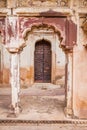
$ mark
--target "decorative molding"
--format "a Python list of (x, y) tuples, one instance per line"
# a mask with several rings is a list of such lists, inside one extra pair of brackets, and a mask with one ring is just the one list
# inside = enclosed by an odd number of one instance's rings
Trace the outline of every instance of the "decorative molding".
[(34, 0), (18, 0), (17, 4), (18, 2), (18, 7), (23, 7), (36, 6), (44, 6), (42, 5), (47, 6), (52, 6), (65, 7), (69, 6), (69, 0), (36, 0), (38, 1)]
[(65, 125), (66, 128), (66, 125), (73, 125), (71, 124), (77, 125), (77, 124), (81, 125), (82, 128), (83, 124), (86, 125), (87, 124), (87, 120), (76, 119), (78, 118), (76, 117), (77, 118), (66, 120), (68, 119), (58, 120), (30, 120), (16, 119), (0, 119), (0, 126), (12, 126), (13, 125), (14, 126), (15, 125), (17, 126), (22, 125), (20, 126), (25, 125), (31, 125), (29, 124), (34, 125), (38, 125), (36, 126), (40, 125), (45, 124), (43, 125), (48, 124), (46, 125), (50, 124), (48, 125), (52, 124), (54, 125), (57, 124), (57, 125), (61, 124)]

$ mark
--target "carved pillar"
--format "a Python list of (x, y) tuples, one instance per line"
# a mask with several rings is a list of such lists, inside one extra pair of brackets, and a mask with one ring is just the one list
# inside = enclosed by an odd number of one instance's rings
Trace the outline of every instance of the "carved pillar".
[(73, 56), (72, 52), (67, 52), (66, 55), (66, 106), (65, 110), (66, 116), (70, 117), (69, 116), (71, 117), (73, 114), (73, 108), (72, 110), (73, 105), (72, 107), (73, 102), (72, 98), (73, 94)]
[[(10, 65), (11, 75), (10, 79), (11, 87), (11, 100), (12, 98), (11, 102), (12, 110), (11, 108), (12, 112), (11, 110), (12, 113), (11, 114), (14, 114), (16, 116), (19, 114), (20, 110), (20, 105), (19, 107), (20, 99), (19, 95), (20, 91), (20, 80), (19, 65), (19, 56), (20, 50), (21, 52), (24, 46), (25, 46), (25, 42), (23, 38), (21, 36), (20, 38), (19, 31), (19, 18), (16, 16), (10, 16), (6, 18), (6, 47), (9, 52), (10, 52), (11, 56), (11, 67)], [(10, 2), (10, 0), (7, 1)], [(10, 116), (10, 114), (8, 115)], [(11, 1), (12, 3), (12, 0)]]
[[(19, 96), (20, 92), (20, 79), (19, 64), (19, 53), (14, 52), (16, 53), (11, 53), (11, 67), (10, 65), (11, 73), (10, 81), (11, 85), (11, 114), (14, 114), (12, 115), (17, 116), (20, 112), (20, 94)], [(9, 115), (10, 117), (10, 114)]]

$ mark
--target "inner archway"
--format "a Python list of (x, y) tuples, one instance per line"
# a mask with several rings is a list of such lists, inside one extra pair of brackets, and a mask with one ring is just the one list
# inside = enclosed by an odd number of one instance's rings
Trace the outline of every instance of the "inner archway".
[(50, 42), (47, 41), (43, 39), (44, 40), (41, 40), (37, 42), (36, 42), (35, 46), (34, 59), (34, 78), (35, 82), (48, 83), (52, 82), (51, 81), (51, 63), (52, 59), (51, 52), (51, 46)]

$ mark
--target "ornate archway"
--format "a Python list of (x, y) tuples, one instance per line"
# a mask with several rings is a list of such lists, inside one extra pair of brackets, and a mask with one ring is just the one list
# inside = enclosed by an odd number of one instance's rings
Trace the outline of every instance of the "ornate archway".
[[(73, 35), (73, 31), (75, 34), (76, 30), (76, 26), (75, 23), (71, 20), (69, 20), (65, 17), (31, 17), (33, 18), (27, 17), (28, 18), (22, 17), (17, 18), (13, 17), (7, 20), (9, 27), (7, 30), (9, 33), (9, 28), (12, 32), (12, 35), (9, 34), (6, 40), (7, 40), (7, 44), (8, 42), (12, 45), (13, 49), (12, 47), (11, 49), (9, 45), (10, 51), (11, 52), (12, 52), (12, 65), (11, 69), (12, 73), (12, 81), (11, 79), (12, 85), (12, 92), (15, 91), (15, 95), (13, 94), (12, 93), (13, 98), (12, 96), (13, 102), (12, 100), (12, 105), (14, 109), (14, 113), (17, 113), (16, 109), (17, 107), (19, 113), (18, 103), (19, 99), (18, 94), (20, 89), (19, 86), (20, 86), (19, 79), (19, 62), (18, 55), (17, 55), (22, 48), (24, 47), (24, 43), (19, 44), (19, 42), (21, 38), (24, 42), (25, 40), (25, 44), (26, 46), (29, 42), (30, 44), (28, 37), (26, 36), (30, 35), (35, 27), (36, 27), (39, 31), (41, 27), (44, 32), (43, 28), (47, 28), (47, 30), (46, 31), (50, 29), (52, 35), (52, 33), (55, 33), (58, 37), (59, 42), (60, 40), (60, 45), (66, 52), (67, 50), (67, 59), (68, 57), (67, 64), (67, 81), (66, 96), (67, 94), (66, 103), (67, 101), (66, 107), (67, 109), (65, 110), (68, 110), (67, 113), (72, 114), (72, 100), (71, 102), (72, 96), (72, 51), (73, 47), (76, 43), (76, 35)], [(34, 57), (34, 53), (33, 53), (35, 48), (35, 44), (38, 39), (43, 39), (43, 36), (40, 31), (40, 38), (38, 35), (38, 38), (34, 39), (35, 41), (33, 46), (31, 49), (33, 50), (31, 56)], [(15, 64), (13, 64), (16, 59), (16, 67), (18, 71), (15, 72)], [(31, 61), (31, 65), (35, 64), (34, 63), (34, 61)], [(34, 70), (32, 70), (33, 74), (32, 73), (32, 78), (34, 75)], [(15, 29), (13, 29), (13, 26), (15, 22)], [(14, 21), (15, 19), (15, 21), (12, 25), (12, 20)], [(18, 23), (21, 23), (17, 25), (17, 21), (18, 19)], [(18, 26), (18, 29), (20, 30), (17, 30), (16, 26)], [(18, 76), (18, 78), (14, 78), (16, 77), (17, 74)], [(13, 44), (13, 42), (16, 43), (18, 44)], [(54, 53), (52, 56), (55, 57)], [(52, 38), (51, 36), (51, 40), (53, 40)], [(13, 54), (14, 52), (15, 54), (14, 56)], [(54, 79), (53, 75), (52, 78), (53, 79)], [(47, 38), (48, 37), (44, 38), (47, 39)], [(13, 38), (14, 35), (14, 40)], [(55, 70), (55, 65), (54, 68)], [(15, 81), (14, 83), (12, 82)], [(16, 86), (17, 83), (17, 88)], [(52, 36), (54, 36), (53, 34)], [(32, 79), (34, 79), (33, 77)], [(54, 50), (54, 47), (53, 48)], [(55, 58), (54, 59), (55, 61)]]

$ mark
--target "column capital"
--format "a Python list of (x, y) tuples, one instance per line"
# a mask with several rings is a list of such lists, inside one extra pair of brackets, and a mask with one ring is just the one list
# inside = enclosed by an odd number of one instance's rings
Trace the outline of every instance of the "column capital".
[(7, 48), (8, 52), (11, 53), (19, 53), (20, 49), (18, 48), (10, 47), (12, 48)]
[(7, 47), (5, 48), (9, 51), (8, 52), (12, 54), (17, 53), (21, 53), (21, 52), (26, 45), (24, 44), (19, 47)]
[(63, 51), (67, 54), (69, 53), (73, 53), (73, 48), (66, 48), (62, 46), (63, 47), (61, 47)]
[(73, 117), (73, 110), (70, 108), (65, 107), (64, 111), (67, 118), (68, 117)]

